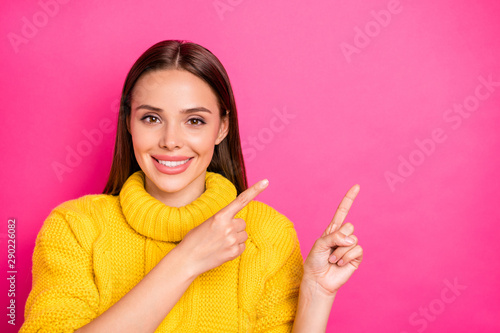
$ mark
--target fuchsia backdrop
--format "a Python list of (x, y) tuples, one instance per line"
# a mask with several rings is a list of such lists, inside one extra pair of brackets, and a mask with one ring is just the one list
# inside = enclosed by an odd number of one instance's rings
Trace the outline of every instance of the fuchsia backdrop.
[[(359, 182), (361, 190), (346, 221), (353, 223), (366, 255), (362, 266), (337, 295), (327, 332), (500, 332), (499, 236), (500, 56), (500, 2), (496, 1), (399, 1), (395, 0), (349, 1), (247, 1), (239, 0), (179, 1), (8, 1), (0, 4), (1, 66), (1, 121), (2, 183), (1, 268), (0, 299), (3, 310), (0, 332), (17, 332), (24, 318), (24, 305), (31, 287), (31, 258), (36, 236), (47, 214), (61, 202), (103, 189), (112, 157), (118, 99), (126, 73), (139, 55), (151, 45), (163, 39), (185, 39), (200, 43), (212, 51), (226, 67), (235, 90), (250, 184), (267, 177), (271, 186), (257, 198), (286, 215), (295, 224), (305, 259), (314, 242), (328, 225), (341, 198), (352, 185)], [(7, 239), (9, 218), (16, 218), (15, 297), (8, 297)], [(16, 327), (7, 324), (9, 300), (16, 299)]]

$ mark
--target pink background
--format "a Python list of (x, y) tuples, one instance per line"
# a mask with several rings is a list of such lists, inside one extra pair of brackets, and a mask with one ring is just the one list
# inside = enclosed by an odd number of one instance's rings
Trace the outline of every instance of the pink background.
[[(365, 253), (364, 263), (339, 293), (331, 312), (327, 332), (498, 332), (500, 328), (499, 240), (500, 94), (500, 3), (496, 1), (388, 1), (244, 1), (240, 0), (200, 1), (67, 1), (7, 1), (0, 4), (1, 64), (1, 220), (1, 309), (0, 332), (16, 332), (23, 322), (25, 302), (31, 287), (31, 259), (35, 238), (49, 212), (63, 201), (102, 191), (112, 159), (118, 100), (127, 71), (140, 54), (153, 44), (164, 39), (188, 39), (209, 48), (223, 63), (231, 78), (237, 102), (250, 184), (267, 177), (271, 185), (258, 198), (287, 216), (296, 226), (304, 258), (330, 221), (344, 193), (357, 182), (362, 188), (346, 221), (353, 223)], [(7, 325), (7, 219), (16, 218), (16, 328)], [(67, 170), (58, 176), (53, 165), (66, 165)], [(69, 151), (76, 151), (81, 158), (68, 161)], [(449, 284), (459, 284), (459, 289), (451, 290)], [(465, 103), (462, 114), (455, 111)], [(86, 137), (93, 132), (93, 143)]]

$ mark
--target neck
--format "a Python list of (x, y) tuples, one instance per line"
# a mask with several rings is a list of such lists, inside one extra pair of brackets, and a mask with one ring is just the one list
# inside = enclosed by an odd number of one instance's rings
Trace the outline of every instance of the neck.
[[(197, 198), (186, 205), (180, 207), (168, 206), (154, 197), (146, 191), (145, 184), (147, 178), (143, 171), (138, 171), (128, 177), (119, 194), (122, 211), (129, 225), (139, 234), (157, 241), (170, 242), (180, 242), (189, 231), (203, 223), (221, 209), (236, 199), (237, 192), (235, 187), (228, 179), (217, 173), (206, 171), (205, 178), (206, 190)], [(169, 204), (182, 204), (178, 201)], [(202, 184), (198, 193), (202, 192)], [(191, 195), (191, 199), (197, 195)]]

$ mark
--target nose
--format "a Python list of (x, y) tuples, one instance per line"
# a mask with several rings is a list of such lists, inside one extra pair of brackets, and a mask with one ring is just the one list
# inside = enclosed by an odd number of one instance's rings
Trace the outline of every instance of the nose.
[(159, 144), (161, 148), (165, 148), (169, 150), (174, 150), (174, 149), (182, 147), (183, 143), (183, 135), (182, 130), (178, 124), (172, 122), (166, 125), (161, 137)]

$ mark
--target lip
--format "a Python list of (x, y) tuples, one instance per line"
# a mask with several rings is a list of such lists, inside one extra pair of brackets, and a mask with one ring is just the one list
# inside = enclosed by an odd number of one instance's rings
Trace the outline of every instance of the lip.
[(191, 157), (185, 156), (178, 156), (160, 155), (150, 155), (154, 158), (158, 160), (167, 161), (183, 161), (188, 159)]
[[(170, 158), (175, 158), (171, 156), (166, 156), (158, 159), (165, 161), (176, 161), (189, 159), (189, 161), (181, 165), (174, 167), (168, 167), (159, 163), (157, 160), (157, 158), (152, 156), (153, 162), (159, 172), (170, 175), (173, 175), (181, 173), (185, 171), (189, 166), (193, 158), (186, 157), (182, 156), (175, 157), (176, 159), (174, 160)], [(167, 159), (164, 157), (167, 157), (171, 159)], [(161, 155), (157, 155), (155, 156), (160, 156), (161, 157)]]

